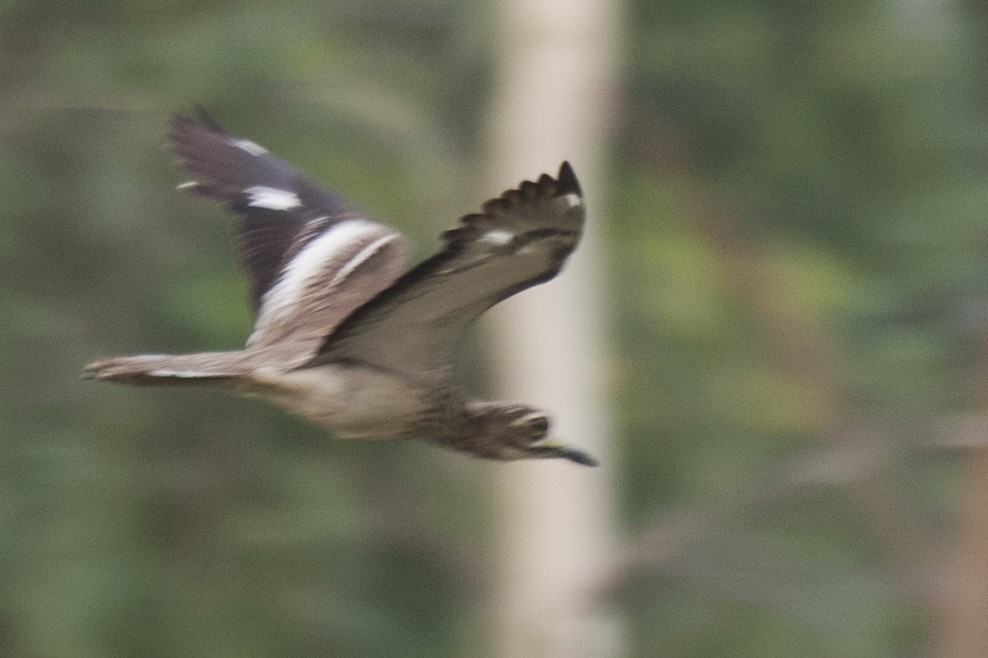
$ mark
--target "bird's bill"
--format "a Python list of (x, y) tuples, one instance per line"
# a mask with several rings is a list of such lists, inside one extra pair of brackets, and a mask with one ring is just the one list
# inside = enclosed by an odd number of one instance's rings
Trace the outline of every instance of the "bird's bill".
[(532, 446), (529, 450), (541, 458), (563, 458), (584, 466), (594, 467), (599, 466), (599, 462), (587, 453), (577, 449), (569, 447), (554, 442), (550, 442)]

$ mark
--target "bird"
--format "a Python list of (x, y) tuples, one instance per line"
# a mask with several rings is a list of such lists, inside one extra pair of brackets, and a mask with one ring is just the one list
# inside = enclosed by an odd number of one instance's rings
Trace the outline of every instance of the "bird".
[(544, 174), (483, 203), (480, 211), (462, 216), (456, 225), (442, 233), (440, 250), (409, 269), (410, 243), (400, 232), (367, 216), (338, 194), (319, 187), (297, 169), (254, 142), (227, 131), (213, 116), (199, 107), (192, 116), (174, 114), (169, 124), (168, 145), (192, 178), (177, 188), (222, 204), (235, 216), (240, 263), (248, 279), (255, 323), (243, 349), (185, 354), (141, 354), (97, 360), (85, 366), (81, 378), (135, 385), (192, 385), (218, 388), (239, 396), (260, 399), (329, 429), (339, 438), (420, 439), (482, 458), (504, 461), (557, 458), (592, 467), (598, 462), (586, 452), (549, 437), (549, 414), (525, 403), (480, 400), (461, 390), (454, 373), (457, 351), (469, 327), (483, 313), (506, 298), (553, 278), (578, 244), (585, 220), (585, 199), (571, 165), (563, 161), (555, 177)]

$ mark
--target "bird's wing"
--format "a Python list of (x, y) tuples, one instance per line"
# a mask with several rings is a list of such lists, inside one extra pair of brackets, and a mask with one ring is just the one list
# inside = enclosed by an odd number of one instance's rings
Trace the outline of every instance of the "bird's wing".
[(445, 232), (443, 250), (418, 265), (345, 320), (325, 342), (310, 367), (336, 360), (357, 360), (412, 377), (426, 380), (450, 376), (457, 347), (470, 324), (486, 310), (513, 294), (553, 278), (579, 241), (585, 216), (584, 204), (579, 185), (569, 163), (562, 163), (557, 179), (544, 174), (535, 182), (527, 181), (484, 204), (481, 213), (464, 216), (456, 227)]
[(273, 156), (256, 143), (230, 133), (200, 109), (198, 119), (175, 115), (170, 124), (169, 145), (195, 179), (178, 187), (223, 202), (228, 210), (237, 215), (241, 262), (251, 280), (256, 325), (247, 345), (260, 346), (291, 343), (292, 351), (310, 358), (324, 338), (351, 312), (386, 288), (405, 271), (409, 251), (406, 239), (395, 230), (352, 211), (344, 199), (317, 186), (287, 162)]

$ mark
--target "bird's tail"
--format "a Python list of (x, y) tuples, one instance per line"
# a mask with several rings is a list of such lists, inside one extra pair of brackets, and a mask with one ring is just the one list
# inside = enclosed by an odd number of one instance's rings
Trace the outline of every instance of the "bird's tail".
[(82, 379), (102, 380), (135, 385), (221, 385), (248, 373), (249, 369), (245, 364), (247, 353), (239, 351), (176, 355), (148, 354), (109, 358), (90, 363), (83, 369)]

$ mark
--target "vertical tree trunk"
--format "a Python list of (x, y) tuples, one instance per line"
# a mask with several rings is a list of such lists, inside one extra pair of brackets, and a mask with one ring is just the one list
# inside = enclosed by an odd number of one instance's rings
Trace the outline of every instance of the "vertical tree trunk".
[[(940, 613), (935, 641), (935, 654), (941, 658), (974, 658), (988, 655), (988, 443), (985, 439), (988, 434), (988, 329), (981, 334), (973, 396), (976, 405), (964, 428), (958, 428), (957, 436), (951, 437), (965, 451), (963, 455), (966, 461), (962, 493), (958, 500), (954, 545), (945, 558), (946, 566), (941, 570), (938, 594)], [(981, 3), (970, 3), (968, 19), (975, 17), (982, 34), (988, 25), (988, 12)], [(966, 30), (971, 25), (964, 23)]]
[(511, 463), (498, 471), (503, 520), (496, 587), (500, 626), (498, 654), (509, 658), (602, 657), (617, 655), (621, 627), (596, 595), (597, 584), (612, 562), (615, 545), (611, 479), (614, 467), (607, 410), (598, 233), (603, 217), (599, 182), (609, 119), (617, 37), (617, 3), (606, 0), (503, 0), (499, 6), (500, 77), (491, 118), (491, 181), (502, 190), (544, 171), (554, 173), (562, 159), (571, 160), (588, 200), (588, 230), (573, 259), (556, 280), (514, 298), (495, 310), (488, 325), (495, 341), (500, 394), (546, 408), (556, 418), (553, 434), (599, 457), (603, 466), (591, 470), (566, 462)]
[(988, 448), (979, 446), (970, 450), (967, 468), (967, 490), (962, 499), (959, 512), (960, 528), (953, 553), (944, 572), (940, 593), (941, 613), (939, 634), (936, 655), (942, 658), (977, 658), (988, 655), (988, 580)]
[[(936, 654), (942, 658), (974, 658), (988, 655), (988, 446), (983, 443), (987, 425), (985, 411), (988, 407), (988, 332), (982, 336), (978, 365), (975, 398), (982, 408), (969, 419), (956, 441), (965, 451), (966, 465), (965, 490), (959, 500), (956, 537), (952, 552), (946, 556), (946, 566), (942, 573), (939, 592), (940, 614)], [(974, 441), (966, 440), (965, 436), (975, 437)]]

